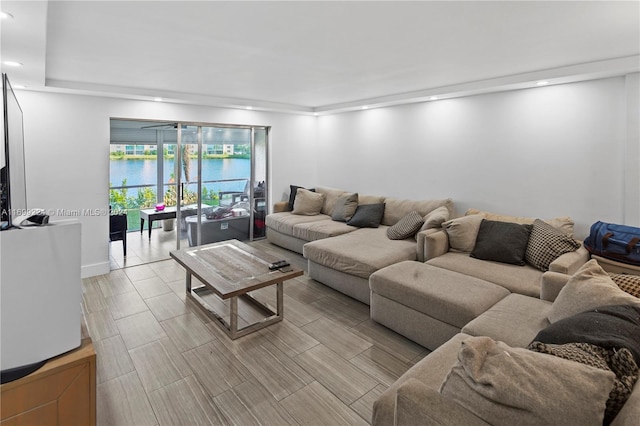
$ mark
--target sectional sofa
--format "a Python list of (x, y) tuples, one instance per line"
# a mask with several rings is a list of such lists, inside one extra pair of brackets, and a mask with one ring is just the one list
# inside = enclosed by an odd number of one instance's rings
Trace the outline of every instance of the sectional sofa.
[[(385, 211), (376, 228), (354, 226), (340, 217), (344, 212), (344, 199), (354, 199), (354, 194), (332, 188), (316, 187), (317, 212), (302, 215), (293, 204), (297, 198), (275, 205), (276, 213), (267, 216), (267, 238), (272, 242), (303, 254), (308, 260), (311, 277), (370, 305), (372, 319), (433, 350), (383, 393), (374, 406), (373, 425), (452, 424), (501, 424), (532, 424), (594, 424), (582, 420), (602, 422), (597, 413), (603, 410), (613, 377), (610, 371), (595, 372), (577, 363), (546, 354), (542, 357), (525, 348), (544, 330), (549, 329), (557, 320), (557, 300), (575, 310), (576, 300), (581, 308), (601, 307), (602, 295), (562, 294), (571, 278), (585, 274), (584, 267), (590, 266), (589, 253), (572, 237), (573, 223), (569, 218), (540, 219), (512, 217), (471, 210), (464, 216), (453, 219), (452, 200), (433, 200), (415, 201), (373, 196), (359, 196), (356, 208), (384, 203)], [(474, 381), (464, 375), (465, 371), (481, 371), (478, 366), (489, 365), (505, 353), (534, 367), (527, 372), (517, 364), (500, 373), (504, 359), (492, 367), (503, 380), (500, 386), (515, 386), (507, 394), (527, 395), (514, 401), (494, 401), (496, 394), (487, 396), (472, 392), (468, 401), (451, 397)], [(636, 383), (630, 397), (612, 424), (619, 425), (636, 424), (640, 414), (640, 392)], [(403, 224), (414, 211), (424, 222), (413, 238), (389, 239), (389, 231)], [(518, 241), (509, 241), (507, 253), (493, 250), (494, 236), (511, 238), (514, 230)], [(640, 365), (640, 310), (638, 306), (636, 335), (638, 359)], [(556, 386), (570, 396), (569, 401), (549, 396)], [(551, 389), (529, 388), (528, 382), (537, 380), (551, 384)], [(640, 299), (627, 295), (624, 304), (640, 303)], [(577, 406), (578, 410), (563, 410), (563, 404)], [(513, 412), (505, 412), (504, 406), (521, 407)], [(476, 385), (481, 389), (487, 388), (481, 378)], [(525, 373), (524, 380), (507, 379)], [(572, 382), (571, 378), (589, 378), (584, 382)], [(538, 377), (532, 372), (547, 371), (547, 375)], [(556, 374), (556, 370), (569, 372), (568, 376)], [(528, 409), (530, 415), (516, 421)], [(550, 348), (538, 341), (538, 348)], [(447, 378), (456, 376), (446, 387)], [(472, 404), (482, 401), (479, 409)], [(476, 365), (462, 365), (474, 360)]]
[[(370, 276), (371, 304), (371, 318), (433, 351), (456, 334), (469, 322), (480, 315), (510, 294), (517, 294), (550, 300), (548, 286), (542, 285), (547, 276), (545, 270), (563, 274), (572, 274), (589, 259), (589, 253), (582, 245), (572, 239), (573, 221), (569, 218), (558, 218), (550, 219), (541, 224), (534, 219), (501, 215), (470, 209), (465, 216), (444, 222), (444, 228), (432, 231), (424, 237), (425, 262), (402, 262), (380, 270)], [(531, 239), (524, 233), (520, 246), (524, 249), (523, 256), (530, 251), (533, 258), (537, 252), (528, 245), (538, 234), (538, 226), (543, 227), (540, 232), (554, 232), (552, 237), (546, 236), (541, 246), (548, 251), (549, 237), (557, 245), (566, 244), (566, 249), (558, 251), (547, 259), (547, 264), (540, 268), (526, 262), (514, 263), (497, 262), (471, 256), (483, 219), (502, 227), (492, 232), (500, 238), (507, 238), (510, 226), (532, 225)]]
[[(512, 293), (468, 323), (456, 334), (412, 367), (381, 395), (374, 404), (372, 425), (455, 425), (525, 424), (602, 425), (605, 409), (612, 388), (614, 375), (601, 365), (601, 371), (574, 361), (594, 355), (575, 343), (559, 345), (573, 340), (588, 342), (591, 334), (604, 341), (597, 332), (604, 319), (614, 319), (606, 340), (624, 339), (633, 350), (636, 364), (640, 364), (640, 299), (623, 292), (610, 282), (595, 260), (590, 260), (571, 276), (554, 272), (542, 286), (545, 293), (558, 296), (553, 301)], [(609, 418), (603, 423), (618, 426), (636, 426), (640, 417), (640, 386), (637, 381), (625, 390), (628, 399), (614, 418)], [(540, 353), (523, 348), (555, 347), (550, 344), (530, 344), (537, 340), (553, 341), (556, 349), (571, 346), (574, 352), (564, 359), (551, 351)], [(622, 353), (618, 343), (608, 346), (611, 353)], [(617, 310), (608, 316), (604, 305), (616, 305)], [(624, 322), (620, 313), (621, 305), (626, 308)], [(556, 340), (558, 335), (566, 336), (566, 341)]]
[[(449, 199), (425, 200), (406, 200), (389, 197), (357, 194), (339, 189), (317, 186), (313, 191), (323, 197), (318, 209), (304, 212), (316, 214), (294, 214), (294, 201), (277, 203), (274, 207), (274, 213), (266, 216), (267, 239), (273, 243), (304, 255), (308, 259), (309, 277), (367, 304), (370, 299), (369, 276), (377, 270), (402, 261), (424, 259), (424, 238), (453, 214), (453, 202)], [(425, 220), (420, 230), (409, 238), (389, 239), (387, 230), (414, 210)], [(373, 219), (365, 213), (363, 221), (355, 221), (361, 217), (360, 211), (366, 212), (373, 206), (381, 207), (376, 211), (383, 213), (377, 218)], [(342, 215), (338, 216), (347, 199), (356, 200), (351, 212), (347, 212), (348, 220)], [(292, 193), (298, 190), (294, 187)]]

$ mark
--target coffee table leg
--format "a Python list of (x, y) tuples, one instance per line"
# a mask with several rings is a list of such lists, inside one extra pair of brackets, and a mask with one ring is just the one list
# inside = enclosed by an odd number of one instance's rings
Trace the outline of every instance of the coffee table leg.
[(234, 339), (238, 330), (238, 309), (237, 296), (235, 296), (230, 298), (230, 334), (232, 339)]
[(284, 282), (281, 282), (276, 284), (277, 288), (277, 303), (276, 308), (277, 312), (276, 313), (278, 317), (283, 317), (283, 286)]
[(150, 219), (149, 218), (148, 231), (149, 235), (149, 239), (151, 239), (152, 223), (154, 222)]
[(187, 269), (186, 276), (186, 293), (189, 294), (191, 293), (191, 283), (192, 275), (190, 271), (188, 270)]

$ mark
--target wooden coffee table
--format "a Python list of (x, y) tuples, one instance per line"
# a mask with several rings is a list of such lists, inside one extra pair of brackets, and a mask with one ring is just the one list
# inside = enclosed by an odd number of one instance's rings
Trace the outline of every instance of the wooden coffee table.
[[(283, 320), (283, 281), (303, 275), (302, 269), (292, 268), (285, 272), (280, 270), (270, 271), (268, 265), (282, 259), (236, 240), (221, 242), (173, 251), (169, 254), (186, 269), (186, 293), (214, 322), (218, 323), (231, 339), (235, 339)], [(238, 299), (245, 302), (265, 317), (261, 320), (238, 329)], [(276, 310), (252, 297), (249, 292), (276, 284)], [(212, 306), (219, 303), (207, 303), (204, 298), (214, 296), (223, 301), (229, 299), (229, 321), (224, 320), (222, 312)], [(192, 288), (192, 276), (196, 277), (204, 286)]]

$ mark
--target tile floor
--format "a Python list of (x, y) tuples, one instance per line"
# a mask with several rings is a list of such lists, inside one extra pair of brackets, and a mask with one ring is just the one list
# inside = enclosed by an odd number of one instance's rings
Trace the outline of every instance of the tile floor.
[[(426, 349), (370, 320), (368, 306), (303, 276), (285, 283), (285, 321), (233, 341), (184, 297), (184, 270), (171, 259), (117, 269), (108, 274), (83, 280), (83, 304), (88, 332), (92, 338), (97, 355), (97, 425), (137, 425), (260, 424), (356, 425), (370, 423), (372, 405), (376, 398), (405, 371), (428, 353)], [(281, 249), (263, 240), (251, 243), (273, 252), (306, 270), (306, 262), (300, 255)], [(255, 296), (263, 299), (276, 298), (274, 289), (261, 289)]]

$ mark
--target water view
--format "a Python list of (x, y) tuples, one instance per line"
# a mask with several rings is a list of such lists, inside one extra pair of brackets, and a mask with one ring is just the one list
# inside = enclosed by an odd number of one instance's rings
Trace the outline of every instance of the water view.
[[(130, 230), (140, 230), (139, 217), (139, 209), (153, 207), (157, 202), (157, 159), (130, 159), (110, 159), (110, 204), (113, 210), (126, 210), (128, 217), (128, 228)], [(217, 205), (219, 201), (218, 196), (219, 192), (243, 192), (251, 172), (251, 160), (247, 158), (202, 158), (202, 202), (209, 205)], [(160, 200), (164, 200), (167, 205), (176, 205), (176, 192), (175, 187), (168, 185), (176, 181), (174, 174), (174, 158), (163, 160), (164, 186)], [(193, 159), (190, 164), (189, 179), (190, 184), (185, 185), (184, 198), (184, 204), (191, 204), (197, 202), (197, 160)], [(181, 179), (183, 183), (187, 182), (184, 169), (180, 167)]]

